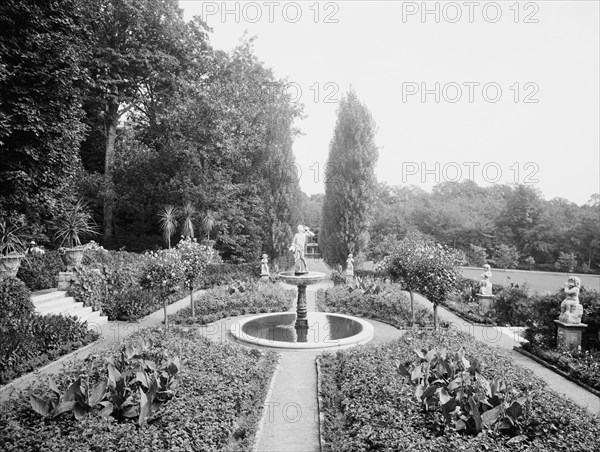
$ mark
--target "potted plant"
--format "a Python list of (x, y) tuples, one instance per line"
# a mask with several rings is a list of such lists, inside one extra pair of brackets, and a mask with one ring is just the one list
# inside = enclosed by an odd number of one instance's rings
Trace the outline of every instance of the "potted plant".
[(59, 243), (61, 256), (68, 270), (79, 267), (83, 257), (85, 247), (82, 245), (81, 238), (86, 235), (96, 234), (96, 225), (91, 215), (88, 210), (86, 203), (82, 200), (78, 200), (75, 204), (65, 209), (52, 223), (55, 233), (55, 238)]
[(13, 223), (9, 220), (3, 219), (0, 220), (0, 278), (15, 277), (18, 272), (22, 259), (25, 257), (23, 253), (25, 247), (22, 235), (24, 228)]

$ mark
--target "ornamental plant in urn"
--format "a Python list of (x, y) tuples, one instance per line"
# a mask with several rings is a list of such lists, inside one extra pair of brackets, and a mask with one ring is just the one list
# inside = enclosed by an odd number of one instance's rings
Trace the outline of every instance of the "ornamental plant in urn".
[(24, 249), (24, 242), (22, 235), (24, 228), (7, 219), (3, 218), (0, 221), (0, 278), (15, 277), (19, 269), (22, 259), (25, 257), (23, 253)]
[(65, 206), (62, 212), (52, 222), (52, 226), (55, 231), (55, 238), (60, 246), (59, 250), (64, 263), (67, 267), (67, 271), (80, 266), (83, 256), (85, 248), (82, 244), (81, 238), (87, 235), (96, 234), (96, 225), (88, 209), (86, 204), (83, 200), (79, 200), (71, 206)]

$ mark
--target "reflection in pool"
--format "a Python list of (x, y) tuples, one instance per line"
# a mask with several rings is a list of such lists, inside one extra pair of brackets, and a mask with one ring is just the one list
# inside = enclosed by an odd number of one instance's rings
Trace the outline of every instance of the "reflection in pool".
[(256, 338), (256, 342), (271, 341), (289, 343), (305, 343), (325, 346), (334, 345), (343, 339), (349, 338), (358, 334), (363, 330), (363, 325), (358, 321), (347, 316), (333, 314), (308, 312), (307, 326), (296, 325), (296, 313), (281, 313), (253, 318), (243, 324), (241, 330), (245, 340), (252, 343), (252, 338)]

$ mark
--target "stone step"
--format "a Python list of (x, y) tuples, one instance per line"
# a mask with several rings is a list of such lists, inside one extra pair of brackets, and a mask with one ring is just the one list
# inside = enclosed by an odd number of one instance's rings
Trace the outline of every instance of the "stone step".
[(40, 302), (34, 302), (34, 305), (37, 311), (42, 313), (51, 312), (79, 305), (83, 305), (83, 303), (77, 303), (73, 297), (64, 297), (60, 298), (56, 298), (50, 299)]
[(32, 301), (34, 304), (38, 303), (42, 303), (53, 299), (66, 297), (68, 292), (64, 291), (60, 291), (56, 290), (51, 292), (50, 292), (40, 295), (33, 295), (32, 297)]
[(80, 321), (87, 321), (89, 327), (106, 324), (108, 320), (107, 316), (102, 316), (99, 311), (93, 311), (92, 307), (84, 307), (82, 302), (76, 302), (74, 298), (67, 296), (67, 291), (56, 291), (32, 297), (33, 303), (37, 312), (43, 315), (50, 315), (52, 314), (76, 316)]

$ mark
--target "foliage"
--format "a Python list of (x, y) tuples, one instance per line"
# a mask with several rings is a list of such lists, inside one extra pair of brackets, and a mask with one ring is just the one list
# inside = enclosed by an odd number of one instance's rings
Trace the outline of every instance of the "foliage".
[(64, 270), (65, 267), (58, 251), (47, 251), (43, 254), (29, 254), (21, 264), (17, 276), (20, 279), (25, 283), (30, 290), (34, 291), (52, 288), (56, 288), (58, 281), (58, 273)]
[(21, 254), (24, 252), (25, 246), (23, 237), (24, 227), (13, 222), (3, 217), (0, 221), (0, 255), (5, 256), (12, 254)]
[[(415, 187), (388, 186), (384, 182), (377, 185), (374, 213), (369, 230), (371, 239), (369, 253), (378, 261), (390, 240), (398, 240), (417, 231), (439, 242), (464, 251), (469, 258), (470, 265), (481, 266), (484, 252), (490, 257), (504, 245), (511, 256), (505, 264), (498, 254), (494, 259), (500, 258), (497, 266), (515, 267), (515, 250), (522, 259), (518, 264), (519, 268), (556, 271), (555, 263), (565, 269), (574, 264), (574, 271), (597, 273), (600, 268), (600, 205), (598, 195), (593, 195), (589, 202), (581, 206), (560, 198), (544, 201), (540, 192), (530, 186), (497, 184), (487, 187), (479, 187), (472, 181), (444, 182), (435, 186), (430, 193)], [(561, 254), (567, 255), (574, 254), (574, 259), (569, 258), (558, 264)]]
[(31, 314), (7, 323), (3, 319), (0, 323), (0, 384), (3, 384), (28, 372), (35, 370), (65, 354), (77, 349), (95, 340), (100, 336), (97, 332), (89, 330), (86, 322), (82, 323), (74, 317), (58, 315), (45, 315)]
[(527, 397), (510, 394), (505, 381), (497, 375), (491, 382), (481, 375), (481, 364), (477, 358), (468, 359), (462, 346), (457, 352), (452, 353), (444, 349), (414, 349), (421, 361), (410, 371), (397, 361), (398, 371), (416, 386), (415, 395), (424, 412), (430, 415), (433, 431), (444, 432), (447, 428), (476, 435), (486, 428), (514, 436), (522, 432), (522, 425), (528, 419), (523, 419)]
[(515, 247), (504, 244), (500, 244), (494, 252), (493, 259), (496, 265), (504, 269), (516, 267), (518, 262), (519, 257), (519, 253)]
[(193, 204), (189, 201), (184, 203), (181, 209), (182, 228), (181, 232), (182, 236), (194, 238), (194, 231), (193, 218), (196, 213), (196, 210)]
[(474, 266), (481, 267), (487, 263), (487, 253), (485, 248), (472, 244), (470, 244), (467, 252), (468, 260), (469, 265)]
[(0, 312), (2, 313), (1, 324), (10, 323), (21, 318), (27, 317), (33, 314), (35, 308), (31, 300), (31, 295), (30, 291), (22, 281), (13, 277), (0, 279)]
[[(323, 421), (322, 427), (325, 450), (365, 450), (478, 451), (484, 450), (505, 451), (517, 450), (536, 451), (571, 450), (580, 452), (599, 449), (600, 445), (600, 421), (595, 416), (545, 387), (545, 383), (528, 370), (516, 365), (508, 354), (476, 340), (469, 334), (445, 332), (420, 334), (408, 332), (401, 339), (381, 345), (366, 346), (324, 355), (321, 359), (320, 373)], [(530, 399), (525, 414), (520, 421), (521, 434), (511, 438), (491, 428), (482, 428), (482, 432), (476, 436), (462, 433), (446, 428), (443, 433), (431, 422), (432, 414), (423, 412), (423, 402), (415, 397), (415, 388), (399, 370), (399, 365), (413, 368), (415, 364), (415, 348), (458, 351), (463, 346), (465, 357), (477, 357), (483, 378), (489, 381), (499, 378), (506, 382), (507, 389), (504, 393), (509, 400), (525, 393)], [(457, 362), (455, 369), (463, 366)], [(447, 352), (446, 358), (455, 353)], [(476, 364), (472, 358), (469, 364)]]
[[(125, 346), (116, 345), (99, 350), (85, 360), (72, 360), (55, 378), (55, 385), (60, 393), (65, 393), (78, 378), (91, 389), (107, 378), (107, 360), (112, 360), (122, 379), (115, 376), (115, 389), (110, 389), (107, 383), (106, 396), (111, 398), (120, 392), (116, 388), (125, 388), (125, 378), (133, 392), (132, 402), (136, 408), (140, 406), (141, 392), (148, 394), (137, 378), (139, 368), (146, 362), (161, 362), (157, 367), (163, 368), (171, 358), (178, 357), (181, 364), (177, 373), (177, 384), (169, 401), (148, 417), (141, 427), (136, 426), (139, 416), (119, 421), (113, 420), (116, 413), (103, 419), (100, 410), (92, 410), (82, 421), (74, 421), (71, 414), (65, 413), (53, 419), (43, 418), (30, 407), (30, 394), (46, 400), (54, 393), (50, 386), (48, 377), (42, 377), (42, 381), (5, 402), (0, 411), (0, 435), (3, 439), (3, 448), (8, 451), (25, 450), (88, 450), (101, 449), (115, 451), (125, 448), (135, 450), (247, 450), (251, 449), (270, 379), (276, 364), (277, 354), (273, 352), (266, 353), (230, 344), (217, 344), (200, 337), (196, 333), (175, 329), (168, 333), (159, 329), (146, 329), (126, 339)], [(131, 357), (122, 368), (120, 362), (122, 352), (134, 348), (143, 340), (153, 342), (149, 359)]]
[[(340, 286), (317, 292), (317, 307), (319, 311), (328, 312), (336, 312), (381, 320), (400, 328), (406, 328), (410, 326), (412, 317), (410, 307), (410, 302), (407, 296), (397, 284), (379, 286), (383, 290), (367, 293), (360, 289), (354, 290), (347, 286)], [(420, 327), (429, 327), (434, 322), (430, 311), (421, 307), (415, 308), (416, 325)]]
[(2, 66), (0, 70), (0, 90), (2, 97), (0, 108), (0, 145), (2, 149), (2, 166), (0, 172), (0, 211), (3, 216), (14, 212), (25, 213), (31, 227), (42, 235), (46, 233), (45, 221), (57, 212), (57, 201), (72, 193), (71, 182), (80, 163), (78, 149), (86, 128), (82, 121), (82, 93), (89, 76), (83, 62), (86, 58), (85, 31), (82, 4), (80, 0), (62, 0), (58, 2), (40, 2), (32, 0), (6, 0), (0, 4), (0, 46), (2, 54)]
[(278, 285), (267, 282), (257, 282), (249, 281), (242, 283), (238, 282), (226, 286), (209, 289), (194, 300), (194, 316), (192, 316), (191, 307), (187, 307), (170, 316), (170, 320), (177, 324), (184, 323), (195, 323), (206, 324), (226, 317), (253, 313), (274, 312), (285, 312), (292, 308), (295, 297), (295, 291), (284, 289)]
[(220, 285), (228, 284), (236, 280), (242, 280), (259, 278), (260, 274), (260, 263), (245, 263), (241, 264), (221, 263), (208, 263), (203, 274), (200, 279), (199, 288), (211, 288)]
[(51, 221), (51, 228), (55, 234), (55, 239), (61, 247), (65, 246), (72, 248), (82, 245), (81, 239), (86, 236), (96, 234), (96, 228), (95, 223), (84, 200), (80, 199), (69, 205), (68, 201), (62, 204), (59, 214)]
[(600, 391), (600, 350), (592, 350), (576, 351), (564, 348), (548, 348), (542, 345), (536, 345), (529, 343), (524, 343), (522, 346), (525, 350), (537, 356), (550, 364), (555, 366), (569, 375), (573, 378), (599, 391)]
[(147, 259), (143, 268), (140, 282), (143, 288), (154, 291), (162, 296), (167, 296), (176, 293), (181, 290), (185, 280), (185, 268), (177, 250), (172, 249), (146, 253)]
[(211, 261), (212, 255), (212, 250), (206, 246), (198, 243), (197, 240), (188, 236), (183, 238), (177, 245), (176, 249), (179, 254), (182, 261), (184, 276), (183, 274), (186, 287), (191, 290), (197, 285), (197, 281), (201, 279), (207, 264)]
[(417, 292), (426, 298), (434, 304), (434, 326), (436, 322), (437, 304), (444, 301), (451, 292), (455, 289), (459, 276), (457, 256), (455, 252), (442, 245), (423, 239), (408, 237), (395, 245), (378, 265), (378, 269), (382, 274), (390, 276), (392, 280), (400, 282), (404, 288), (410, 292)]
[(159, 216), (159, 221), (165, 243), (171, 249), (171, 238), (174, 234), (179, 223), (178, 219), (179, 213), (178, 209), (171, 205), (166, 205), (161, 207), (158, 214)]
[(337, 114), (337, 120), (330, 145), (330, 149), (325, 174), (325, 194), (322, 213), (322, 222), (319, 235), (319, 243), (323, 259), (331, 267), (344, 264), (349, 253), (356, 255), (365, 250), (368, 240), (368, 222), (374, 197), (375, 181), (374, 169), (378, 156), (378, 151), (375, 142), (376, 125), (368, 109), (358, 98), (354, 91), (351, 90), (341, 98)]
[(75, 419), (81, 421), (90, 413), (97, 410), (104, 419), (112, 415), (117, 421), (137, 417), (138, 425), (144, 425), (152, 413), (157, 411), (162, 405), (173, 397), (173, 390), (180, 365), (178, 357), (166, 360), (152, 349), (152, 340), (144, 340), (135, 345), (127, 345), (121, 350), (120, 357), (107, 360), (107, 376), (91, 387), (88, 377), (84, 382), (81, 376), (71, 383), (65, 392), (61, 392), (52, 378), (50, 380), (50, 389), (56, 394), (49, 400), (30, 394), (30, 405), (35, 412), (44, 417), (55, 418), (65, 413), (73, 412)]

